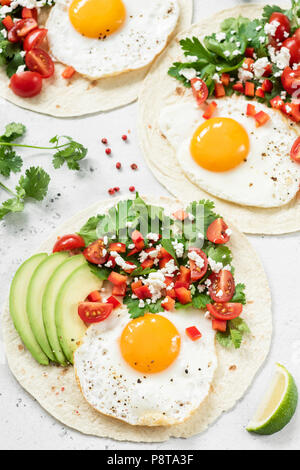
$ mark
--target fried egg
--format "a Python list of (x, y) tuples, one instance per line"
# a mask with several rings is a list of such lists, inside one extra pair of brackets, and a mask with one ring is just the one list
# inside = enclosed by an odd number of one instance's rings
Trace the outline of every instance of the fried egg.
[(159, 119), (159, 127), (161, 132), (168, 140), (175, 150), (178, 162), (185, 175), (196, 185), (209, 193), (225, 200), (244, 205), (269, 208), (281, 206), (291, 201), (295, 196), (299, 188), (300, 180), (299, 166), (290, 159), (290, 150), (297, 136), (297, 132), (294, 126), (281, 114), (277, 111), (266, 107), (262, 104), (255, 102), (256, 112), (263, 111), (269, 114), (270, 120), (263, 126), (256, 128), (254, 117), (246, 117), (247, 101), (242, 97), (226, 97), (217, 101), (218, 107), (212, 118), (207, 120), (202, 117), (204, 109), (196, 107), (193, 99), (184, 99), (182, 103), (168, 106), (162, 110)]
[[(147, 314), (141, 317), (131, 320), (125, 307), (114, 311), (107, 320), (89, 327), (80, 345), (74, 355), (74, 361), (76, 377), (85, 398), (90, 405), (103, 414), (122, 420), (132, 425), (144, 425), (149, 426), (170, 425), (182, 422), (194, 412), (208, 395), (218, 361), (215, 349), (215, 333), (211, 327), (211, 323), (198, 311), (189, 310), (188, 314), (179, 310), (171, 313)], [(196, 325), (203, 337), (193, 342), (187, 335), (185, 328)]]
[(151, 63), (156, 56), (162, 51), (175, 28), (179, 17), (179, 8), (177, 0), (154, 0), (150, 2), (146, 0), (58, 0), (52, 9), (47, 22), (49, 46), (52, 54), (58, 61), (72, 67), (81, 74), (93, 79), (97, 79), (141, 68)]

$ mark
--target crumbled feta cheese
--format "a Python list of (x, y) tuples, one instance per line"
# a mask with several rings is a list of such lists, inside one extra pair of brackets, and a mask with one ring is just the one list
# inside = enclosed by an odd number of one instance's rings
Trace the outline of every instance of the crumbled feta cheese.
[(260, 25), (256, 27), (256, 31), (260, 31), (262, 28), (262, 26)]
[(198, 91), (199, 91), (201, 87), (201, 83), (200, 81), (196, 81), (193, 85), (195, 90)]
[(290, 59), (290, 52), (288, 48), (284, 47), (283, 47), (278, 51), (276, 51), (274, 47), (270, 46), (268, 46), (268, 51), (270, 56), (273, 63), (277, 65), (278, 68), (282, 70), (289, 65)]
[(264, 27), (264, 32), (269, 35), (272, 36), (274, 36), (276, 32), (278, 26), (280, 25), (278, 21), (275, 20), (270, 23), (266, 23)]
[(212, 77), (212, 79), (213, 79), (215, 83), (221, 83), (220, 77), (219, 74), (215, 73)]
[(260, 43), (263, 44), (265, 43), (266, 39), (266, 37), (264, 36), (260, 36), (259, 39)]
[(281, 95), (280, 96), (282, 100), (285, 100), (287, 95), (287, 92), (285, 91), (281, 91)]
[(4, 38), (7, 38), (7, 30), (5, 29), (1, 30), (0, 32)]
[(300, 66), (300, 63), (294, 63), (292, 67), (293, 70), (297, 70)]
[(221, 288), (218, 292), (217, 291), (215, 295), (217, 296), (215, 297), (221, 297), (223, 294), (223, 292)]
[(149, 233), (146, 238), (149, 240), (151, 240), (155, 242), (157, 242), (159, 239), (159, 234), (155, 233)]
[(289, 113), (293, 110), (292, 109), (289, 105), (286, 105), (285, 108), (286, 112)]
[(196, 70), (192, 68), (185, 68), (179, 71), (180, 72), (178, 73), (183, 76), (188, 80), (192, 80), (190, 79), (196, 78), (197, 74)]
[(128, 249), (131, 250), (135, 248), (135, 247), (134, 243), (132, 243), (128, 245)]
[(209, 256), (208, 261), (210, 266), (213, 272), (217, 273), (221, 270), (223, 269), (223, 264), (221, 262), (217, 262), (211, 258)]
[(109, 268), (113, 266), (113, 262), (110, 260), (105, 264), (106, 265), (104, 266)]
[(203, 258), (194, 250), (193, 250), (188, 253), (188, 258), (193, 261), (194, 261), (197, 267), (201, 269), (203, 268), (205, 263)]
[(104, 245), (107, 245), (108, 241), (108, 237), (106, 235), (105, 237), (104, 235), (103, 240)]
[(264, 57), (257, 60), (253, 63), (253, 71), (256, 78), (260, 79), (263, 75), (265, 71), (265, 68), (269, 65), (269, 61), (267, 57)]
[(227, 57), (231, 56), (230, 55), (230, 51), (229, 50), (225, 50), (224, 52), (224, 56)]
[(172, 241), (172, 245), (175, 251), (177, 257), (179, 258), (183, 256), (184, 252), (184, 244), (175, 240), (176, 241)]
[(114, 257), (116, 264), (121, 267), (124, 271), (129, 270), (133, 270), (131, 269), (136, 268), (136, 265), (127, 263), (116, 251), (111, 251), (110, 255), (113, 257)]
[(139, 253), (139, 259), (140, 263), (142, 263), (148, 258), (149, 254), (150, 253), (148, 253), (143, 250)]
[[(16, 71), (17, 74), (20, 73), (24, 72), (25, 70), (26, 65), (25, 64), (23, 65), (18, 66), (17, 70)], [(102, 256), (105, 256), (106, 252), (105, 254)], [(103, 251), (105, 251), (104, 249)]]
[(175, 264), (174, 259), (172, 259), (168, 262), (167, 262), (165, 266), (161, 270), (162, 273), (167, 276), (172, 277), (173, 277), (175, 272), (178, 271), (178, 267)]
[(229, 236), (231, 236), (232, 232), (232, 230), (228, 228), (228, 229), (225, 230), (225, 233)]
[(139, 307), (142, 308), (146, 305), (145, 304), (144, 300), (141, 299), (139, 302)]
[(195, 218), (193, 214), (192, 213), (188, 213), (188, 219), (191, 221), (193, 221)]
[(199, 284), (197, 288), (199, 292), (199, 293), (203, 293), (206, 289), (206, 286), (203, 284)]
[(220, 32), (216, 34), (216, 40), (219, 42), (221, 42), (225, 40), (226, 39), (226, 35), (225, 32)]
[(210, 312), (208, 311), (206, 311), (204, 315), (204, 318), (210, 320), (211, 318)]
[(233, 51), (232, 55), (234, 56), (238, 56), (241, 52), (237, 49)]
[(212, 280), (208, 279), (203, 283), (208, 287), (211, 285), (211, 281)]
[(253, 79), (253, 73), (241, 67), (241, 68), (238, 69), (238, 77), (239, 81), (244, 82)]
[(158, 271), (156, 272), (150, 273), (147, 279), (143, 280), (144, 284), (147, 285), (151, 294), (151, 298), (153, 303), (160, 299), (162, 295), (162, 291), (166, 286), (165, 281), (164, 283), (165, 277), (162, 271)]

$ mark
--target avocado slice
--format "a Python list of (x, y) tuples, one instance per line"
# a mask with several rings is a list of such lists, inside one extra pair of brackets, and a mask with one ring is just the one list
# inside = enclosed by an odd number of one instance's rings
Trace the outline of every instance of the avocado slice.
[(38, 343), (30, 325), (26, 309), (26, 302), (29, 283), (33, 273), (40, 263), (49, 256), (45, 253), (41, 253), (33, 256), (24, 262), (17, 271), (13, 279), (10, 290), (9, 302), (10, 314), (16, 329), (26, 347), (37, 361), (42, 365), (49, 365), (49, 360), (47, 356), (43, 351)]
[(61, 348), (57, 332), (55, 320), (55, 304), (57, 296), (64, 282), (76, 268), (82, 265), (86, 265), (86, 261), (82, 254), (70, 257), (57, 267), (49, 279), (45, 289), (42, 301), (42, 311), (44, 324), (48, 339), (56, 358), (60, 364), (64, 366), (67, 365), (67, 360)]
[(86, 298), (90, 292), (101, 288), (103, 282), (91, 273), (89, 266), (86, 264), (76, 269), (65, 281), (60, 290), (56, 300), (55, 311), (56, 325), (60, 343), (65, 355), (69, 362), (73, 364), (73, 353), (79, 344), (86, 330), (85, 324), (78, 315), (78, 304)]
[(26, 301), (27, 313), (31, 328), (39, 345), (51, 361), (58, 362), (49, 343), (43, 320), (42, 309), (42, 301), (47, 282), (55, 270), (62, 262), (68, 258), (68, 254), (64, 252), (52, 254), (40, 263), (34, 272), (30, 280), (27, 292), (27, 303)]

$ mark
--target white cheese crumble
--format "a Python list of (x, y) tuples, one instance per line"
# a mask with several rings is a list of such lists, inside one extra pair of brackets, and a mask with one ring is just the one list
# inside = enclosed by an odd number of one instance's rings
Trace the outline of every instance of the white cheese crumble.
[(246, 70), (242, 67), (238, 69), (238, 77), (239, 81), (244, 82), (253, 79), (253, 73), (247, 70)]
[(264, 57), (257, 60), (253, 63), (253, 71), (256, 78), (260, 79), (263, 75), (265, 73), (265, 69), (269, 64), (268, 58)]
[(162, 273), (167, 276), (172, 277), (173, 277), (175, 272), (178, 271), (178, 267), (175, 264), (174, 259), (172, 259), (168, 262), (167, 262), (165, 266), (161, 270)]
[(266, 23), (264, 27), (264, 32), (269, 35), (274, 36), (276, 32), (278, 26), (280, 25), (278, 21), (275, 20), (270, 23)]
[(183, 256), (184, 252), (184, 244), (175, 240), (176, 241), (172, 241), (172, 245), (175, 251), (177, 257), (180, 258)]
[(205, 263), (202, 257), (194, 250), (188, 253), (188, 258), (193, 261), (194, 261), (197, 267), (201, 269), (203, 268)]
[(117, 265), (121, 267), (124, 271), (127, 270), (135, 269), (136, 267), (136, 265), (127, 263), (117, 252), (113, 251), (109, 254), (116, 259), (115, 260), (115, 261)]
[(159, 239), (159, 234), (155, 233), (149, 233), (146, 238), (149, 240), (151, 240), (155, 242), (157, 242)]
[(273, 63), (277, 65), (278, 68), (282, 70), (289, 65), (290, 59), (290, 52), (288, 48), (284, 47), (283, 47), (278, 51), (276, 52), (275, 48), (271, 46), (268, 46), (268, 51), (270, 56)]
[(225, 32), (220, 32), (216, 34), (216, 40), (219, 42), (221, 42), (225, 40), (226, 39), (226, 35)]
[(190, 79), (196, 78), (197, 74), (196, 70), (192, 68), (185, 68), (179, 71), (180, 72), (178, 73), (183, 76), (188, 80), (192, 80)]
[(166, 286), (165, 281), (164, 283), (165, 277), (162, 271), (158, 271), (149, 274), (148, 278), (143, 281), (145, 285), (147, 285), (151, 294), (151, 299), (154, 304), (158, 299), (160, 299), (162, 295), (162, 291)]

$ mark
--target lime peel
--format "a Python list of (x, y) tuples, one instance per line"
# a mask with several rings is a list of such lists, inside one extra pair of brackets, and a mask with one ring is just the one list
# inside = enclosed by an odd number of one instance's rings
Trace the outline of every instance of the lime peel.
[(296, 384), (292, 376), (285, 367), (277, 363), (275, 376), (273, 378), (271, 385), (263, 399), (254, 416), (247, 426), (247, 431), (263, 435), (268, 435), (276, 433), (285, 427), (293, 417), (297, 406), (298, 398), (298, 393)]

